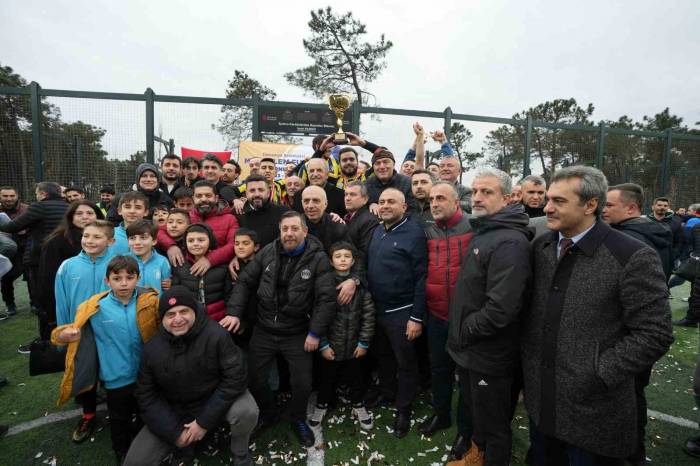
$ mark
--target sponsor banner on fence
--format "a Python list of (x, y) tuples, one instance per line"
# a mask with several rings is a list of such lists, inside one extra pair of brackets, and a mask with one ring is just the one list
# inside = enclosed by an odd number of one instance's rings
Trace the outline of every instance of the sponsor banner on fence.
[(240, 179), (243, 180), (247, 177), (250, 171), (249, 161), (253, 158), (272, 158), (276, 160), (277, 174), (276, 178), (284, 178), (284, 168), (286, 164), (291, 162), (297, 164), (302, 161), (306, 157), (313, 155), (313, 150), (310, 146), (306, 146), (297, 144), (285, 144), (249, 141), (244, 141), (239, 144), (238, 159), (242, 172)]

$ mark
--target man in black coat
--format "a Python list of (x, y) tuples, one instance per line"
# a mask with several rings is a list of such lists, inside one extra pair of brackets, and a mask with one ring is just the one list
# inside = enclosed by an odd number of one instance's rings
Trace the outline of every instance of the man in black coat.
[(357, 269), (361, 271), (366, 271), (367, 255), (368, 250), (373, 231), (379, 223), (378, 217), (370, 212), (367, 205), (368, 201), (368, 194), (366, 186), (361, 181), (354, 181), (345, 187), (345, 206), (348, 213), (344, 218), (347, 226), (347, 235), (352, 244), (356, 247), (359, 253), (356, 262)]
[(143, 348), (136, 395), (145, 425), (133, 441), (124, 464), (137, 466), (156, 465), (175, 448), (185, 449), (203, 438), (206, 433), (214, 429), (224, 420), (230, 425), (233, 466), (252, 465), (248, 449), (249, 437), (257, 422), (258, 408), (247, 388), (247, 370), (241, 350), (235, 346), (227, 332), (214, 321), (209, 319), (204, 309), (184, 287), (175, 286), (164, 292), (160, 299), (159, 311), (163, 327)]
[(294, 210), (283, 214), (280, 224), (280, 238), (263, 248), (245, 268), (239, 276), (227, 305), (227, 315), (219, 323), (233, 333), (237, 331), (252, 294), (257, 293), (257, 305), (254, 327), (249, 347), (250, 387), (261, 409), (261, 415), (256, 434), (276, 423), (278, 417), (274, 396), (268, 384), (270, 369), (277, 355), (281, 355), (288, 363), (291, 377), (292, 394), (290, 415), (293, 429), (301, 444), (309, 448), (315, 444), (315, 437), (306, 422), (306, 410), (311, 389), (312, 371), (312, 353), (318, 349), (320, 338), (324, 336), (335, 315), (336, 286), (330, 263), (320, 243), (316, 238), (307, 236), (308, 230), (303, 216)]
[(329, 254), (330, 248), (335, 242), (348, 240), (347, 235), (347, 229), (344, 223), (333, 221), (327, 212), (328, 204), (327, 198), (324, 190), (317, 186), (308, 186), (302, 193), (301, 200), (306, 221), (309, 230), (309, 234), (315, 236), (321, 243), (326, 254)]
[(290, 210), (288, 207), (270, 202), (270, 190), (267, 180), (261, 175), (253, 174), (248, 177), (246, 184), (246, 201), (243, 207), (243, 214), (236, 215), (240, 227), (245, 228), (249, 228), (257, 233), (261, 249), (279, 237), (279, 224), (282, 214)]
[[(469, 221), (474, 232), (455, 285), (455, 291), (449, 307), (447, 351), (456, 363), (462, 392), (473, 427), (472, 446), (465, 456), (467, 464), (509, 465), (511, 459), (512, 435), (510, 426), (515, 402), (512, 395), (519, 371), (518, 322), (530, 280), (529, 242), (532, 234), (528, 228), (529, 219), (521, 205), (508, 205), (512, 184), (510, 176), (499, 169), (484, 169), (477, 174), (472, 185), (472, 217)], [(485, 463), (468, 463), (477, 459)]]
[(673, 338), (667, 287), (658, 254), (644, 243), (613, 229), (598, 219), (605, 203), (607, 181), (603, 173), (593, 167), (573, 166), (558, 170), (553, 176), (547, 195), (545, 211), (550, 232), (539, 237), (531, 246), (534, 276), (530, 308), (521, 321), (521, 359), (523, 367), (525, 404), (536, 430), (540, 448), (536, 448), (536, 464), (545, 466), (571, 463), (621, 465), (638, 448), (637, 429), (638, 408), (635, 393), (635, 378), (651, 366), (668, 350)]
[[(31, 204), (23, 214), (17, 216), (11, 221), (0, 226), (0, 231), (5, 233), (16, 234), (27, 230), (30, 239), (25, 250), (23, 260), (25, 276), (27, 280), (31, 301), (37, 305), (42, 302), (39, 295), (46, 290), (40, 290), (38, 285), (41, 250), (41, 246), (44, 240), (61, 222), (69, 206), (61, 197), (61, 187), (55, 182), (41, 182), (37, 184), (35, 195), (38, 202)], [(45, 331), (48, 321), (48, 314), (39, 308), (39, 326)], [(23, 353), (29, 353), (29, 344), (21, 345), (19, 351)]]

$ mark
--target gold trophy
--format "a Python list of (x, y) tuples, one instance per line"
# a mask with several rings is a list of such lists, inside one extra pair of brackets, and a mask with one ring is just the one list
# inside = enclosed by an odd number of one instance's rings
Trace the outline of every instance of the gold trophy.
[(333, 94), (328, 96), (328, 101), (329, 107), (335, 114), (337, 118), (336, 123), (337, 131), (334, 135), (334, 139), (333, 141), (335, 145), (343, 145), (348, 143), (346, 135), (342, 128), (344, 112), (349, 108), (352, 101), (352, 96), (345, 94)]

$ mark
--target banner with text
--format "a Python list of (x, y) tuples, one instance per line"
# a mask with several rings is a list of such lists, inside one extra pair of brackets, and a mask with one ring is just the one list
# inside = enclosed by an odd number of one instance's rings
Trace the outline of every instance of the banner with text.
[(250, 171), (249, 161), (253, 158), (272, 158), (276, 160), (277, 174), (276, 178), (284, 178), (284, 169), (285, 165), (291, 162), (297, 164), (305, 158), (313, 155), (313, 150), (310, 146), (306, 146), (297, 144), (285, 144), (249, 141), (244, 141), (239, 144), (238, 159), (242, 173), (240, 179), (242, 180), (246, 178)]

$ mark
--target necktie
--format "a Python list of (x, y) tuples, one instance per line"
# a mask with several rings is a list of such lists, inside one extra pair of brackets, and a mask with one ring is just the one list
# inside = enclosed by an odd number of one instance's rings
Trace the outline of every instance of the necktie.
[(559, 260), (561, 260), (567, 252), (574, 244), (573, 240), (572, 240), (568, 238), (564, 238), (560, 240), (559, 256)]

